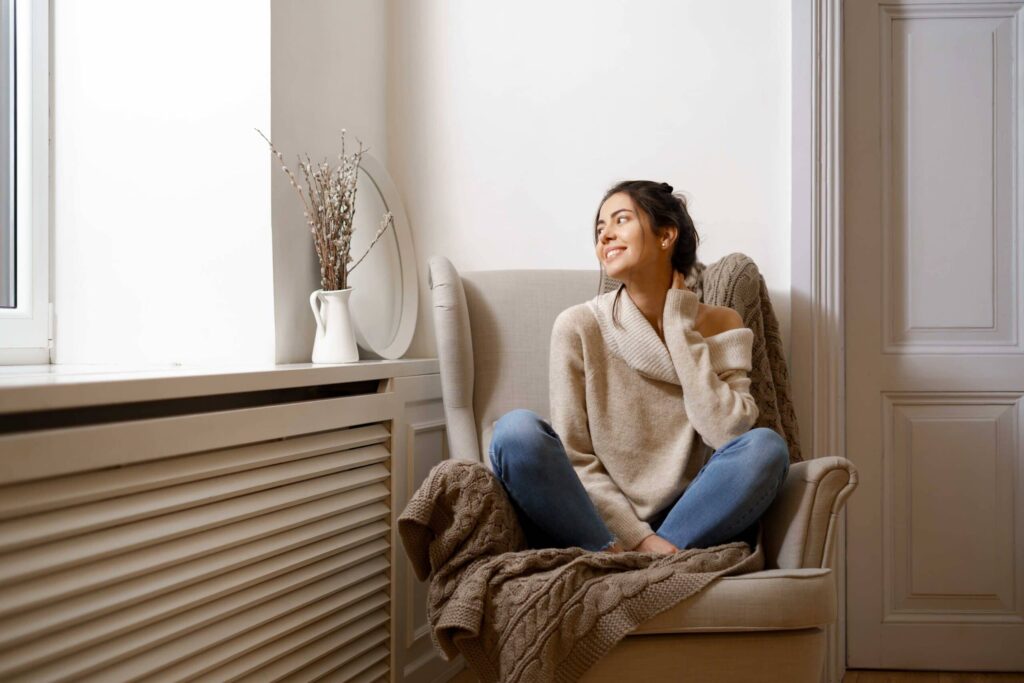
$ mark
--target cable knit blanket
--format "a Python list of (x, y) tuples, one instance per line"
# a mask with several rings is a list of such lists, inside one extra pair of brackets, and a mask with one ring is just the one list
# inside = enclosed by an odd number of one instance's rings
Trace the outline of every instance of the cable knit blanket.
[(481, 463), (465, 460), (446, 460), (433, 467), (398, 519), (398, 531), (417, 578), (429, 581), (427, 611), (433, 642), (448, 662), (461, 651), (476, 675), (485, 683), (527, 681), (574, 681), (638, 625), (709, 586), (718, 577), (763, 570), (764, 560), (760, 522), (754, 549), (744, 542), (733, 542), (706, 549), (692, 549), (665, 555), (635, 551), (622, 553), (594, 552), (577, 547), (558, 549), (528, 549), (513, 506), (499, 480)]

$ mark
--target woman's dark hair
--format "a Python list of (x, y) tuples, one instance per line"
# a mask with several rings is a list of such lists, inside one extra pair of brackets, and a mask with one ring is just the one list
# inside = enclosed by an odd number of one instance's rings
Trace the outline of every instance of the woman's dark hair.
[[(696, 254), (699, 238), (692, 219), (687, 209), (687, 202), (684, 196), (674, 192), (671, 184), (642, 180), (628, 180), (617, 183), (607, 191), (599, 204), (597, 216), (594, 221), (594, 235), (595, 247), (598, 242), (598, 233), (597, 222), (600, 216), (600, 208), (610, 196), (620, 192), (628, 195), (637, 209), (645, 218), (655, 236), (660, 238), (666, 232), (665, 228), (673, 226), (677, 228), (677, 238), (672, 248), (671, 262), (674, 269), (688, 276), (697, 258)], [(623, 287), (619, 286), (613, 306), (613, 319), (615, 308)]]

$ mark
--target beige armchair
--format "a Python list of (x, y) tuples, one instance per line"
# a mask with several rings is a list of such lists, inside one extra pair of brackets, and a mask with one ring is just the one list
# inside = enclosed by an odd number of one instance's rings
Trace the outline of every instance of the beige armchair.
[[(789, 683), (821, 681), (826, 649), (825, 627), (836, 622), (837, 590), (833, 566), (837, 516), (857, 483), (856, 470), (848, 460), (833, 455), (792, 464), (784, 487), (763, 518), (766, 570), (717, 580), (703, 591), (647, 621), (621, 641), (581, 679), (590, 682), (660, 681), (727, 682), (775, 681)], [(436, 255), (429, 262), (429, 275), (451, 457), (477, 461), (491, 467), (487, 452), (495, 421), (510, 409), (529, 408), (544, 416), (549, 415), (548, 388), (549, 339), (554, 319), (562, 310), (595, 296), (601, 275), (597, 270), (513, 270), (458, 273), (448, 259)]]

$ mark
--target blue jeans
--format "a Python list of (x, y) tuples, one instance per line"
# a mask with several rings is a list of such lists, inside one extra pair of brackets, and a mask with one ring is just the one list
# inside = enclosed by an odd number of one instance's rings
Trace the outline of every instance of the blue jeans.
[[(614, 540), (570, 462), (560, 438), (548, 422), (531, 410), (515, 408), (496, 422), (489, 453), (494, 471), (508, 493), (531, 548), (581, 547), (590, 550), (605, 550)], [(757, 522), (773, 501), (788, 474), (789, 454), (786, 440), (770, 428), (755, 428), (733, 439), (714, 452), (680, 497), (647, 521), (654, 531), (680, 549), (708, 547), (743, 539), (753, 545)]]

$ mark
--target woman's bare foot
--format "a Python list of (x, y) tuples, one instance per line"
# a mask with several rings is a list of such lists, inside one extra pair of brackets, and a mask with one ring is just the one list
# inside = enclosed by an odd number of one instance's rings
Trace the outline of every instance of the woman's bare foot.
[(642, 540), (635, 549), (642, 552), (654, 552), (662, 554), (668, 554), (676, 552), (679, 550), (674, 544), (656, 534), (650, 534)]

